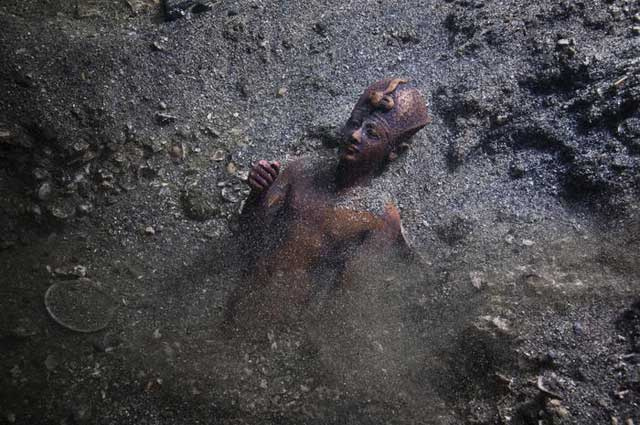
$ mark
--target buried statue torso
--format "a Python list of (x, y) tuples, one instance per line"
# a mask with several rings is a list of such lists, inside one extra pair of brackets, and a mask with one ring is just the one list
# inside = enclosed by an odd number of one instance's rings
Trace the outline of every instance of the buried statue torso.
[(406, 249), (402, 235), (399, 215), (390, 195), (375, 180), (366, 186), (356, 186), (341, 191), (335, 186), (335, 164), (326, 160), (303, 159), (291, 163), (260, 198), (248, 200), (241, 217), (250, 261), (248, 279), (232, 298), (227, 315), (235, 324), (289, 322), (297, 319), (310, 304), (317, 305), (323, 297), (337, 289), (347, 288), (354, 283), (350, 277), (351, 264), (357, 257), (395, 248)]

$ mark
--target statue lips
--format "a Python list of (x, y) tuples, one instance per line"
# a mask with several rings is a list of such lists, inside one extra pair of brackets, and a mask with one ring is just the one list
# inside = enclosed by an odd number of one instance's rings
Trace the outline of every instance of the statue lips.
[(345, 159), (355, 159), (356, 155), (360, 153), (360, 149), (355, 145), (353, 144), (349, 144), (345, 146), (342, 156)]

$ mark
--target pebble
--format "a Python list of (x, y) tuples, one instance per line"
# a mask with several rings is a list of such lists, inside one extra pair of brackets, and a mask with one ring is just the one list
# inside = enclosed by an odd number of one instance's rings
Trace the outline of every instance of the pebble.
[(147, 226), (144, 230), (145, 234), (150, 235), (154, 235), (155, 233), (155, 229), (151, 226)]
[(153, 338), (155, 339), (159, 339), (163, 336), (162, 335), (159, 328), (157, 328), (153, 333)]
[(563, 406), (560, 400), (556, 399), (550, 399), (547, 406), (548, 410), (559, 417), (563, 418), (568, 416), (569, 412), (567, 408)]
[(177, 159), (182, 158), (183, 156), (183, 150), (181, 146), (176, 144), (177, 145), (172, 145), (169, 151), (170, 154), (172, 158)]
[(2, 129), (0, 129), (0, 142), (5, 143), (9, 143), (12, 135), (10, 131)]
[(278, 89), (277, 94), (278, 97), (284, 97), (286, 95), (287, 91), (287, 89), (283, 87), (282, 87)]
[(534, 245), (536, 243), (532, 240), (528, 239), (523, 239), (522, 241), (522, 245), (525, 246), (530, 247)]
[(584, 330), (582, 324), (579, 322), (574, 322), (572, 327), (575, 335), (579, 336), (584, 334)]
[(92, 210), (92, 206), (89, 204), (81, 204), (76, 207), (76, 209), (78, 214), (82, 216), (82, 215), (86, 215), (90, 214)]
[(166, 103), (162, 101), (160, 103), (159, 101), (158, 107), (162, 110), (166, 110), (168, 107)]
[(156, 114), (156, 118), (159, 124), (164, 125), (170, 124), (176, 122), (178, 118), (176, 116), (169, 114), (160, 112)]
[(49, 172), (42, 168), (35, 168), (33, 171), (33, 175), (35, 179), (39, 181), (44, 180), (49, 177)]
[(482, 285), (482, 279), (483, 275), (482, 272), (478, 272), (476, 271), (474, 272), (470, 272), (469, 274), (472, 286), (477, 289), (481, 289)]
[(227, 172), (231, 175), (235, 175), (237, 171), (237, 167), (234, 162), (229, 162), (226, 167)]
[(58, 363), (57, 359), (51, 354), (46, 357), (44, 364), (49, 371), (52, 371), (57, 368), (58, 364)]
[(51, 183), (49, 182), (45, 182), (40, 185), (40, 186), (37, 191), (37, 196), (39, 200), (44, 201), (48, 200), (50, 198), (52, 191)]

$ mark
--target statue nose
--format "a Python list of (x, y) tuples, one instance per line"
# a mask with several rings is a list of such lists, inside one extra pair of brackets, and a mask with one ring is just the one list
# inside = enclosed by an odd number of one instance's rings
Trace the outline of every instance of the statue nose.
[(361, 140), (361, 129), (357, 129), (351, 134), (350, 138), (352, 143), (355, 144), (360, 144)]

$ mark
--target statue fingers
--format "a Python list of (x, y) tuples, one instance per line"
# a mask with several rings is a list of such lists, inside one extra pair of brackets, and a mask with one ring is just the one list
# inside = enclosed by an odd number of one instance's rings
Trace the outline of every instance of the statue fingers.
[(247, 184), (255, 191), (259, 193), (263, 192), (266, 188), (267, 187), (258, 181), (253, 177), (249, 177), (247, 180)]
[(281, 167), (281, 163), (278, 161), (272, 161), (270, 164), (272, 169), (277, 173), (275, 174), (279, 174), (280, 172)]
[(270, 186), (270, 182), (265, 179), (260, 175), (254, 171), (252, 171), (249, 176), (249, 178), (254, 180), (256, 182), (264, 189), (268, 188)]
[(276, 176), (274, 176), (269, 172), (265, 169), (261, 167), (256, 167), (253, 171), (255, 174), (263, 178), (267, 183), (267, 185), (270, 185), (274, 180)]

